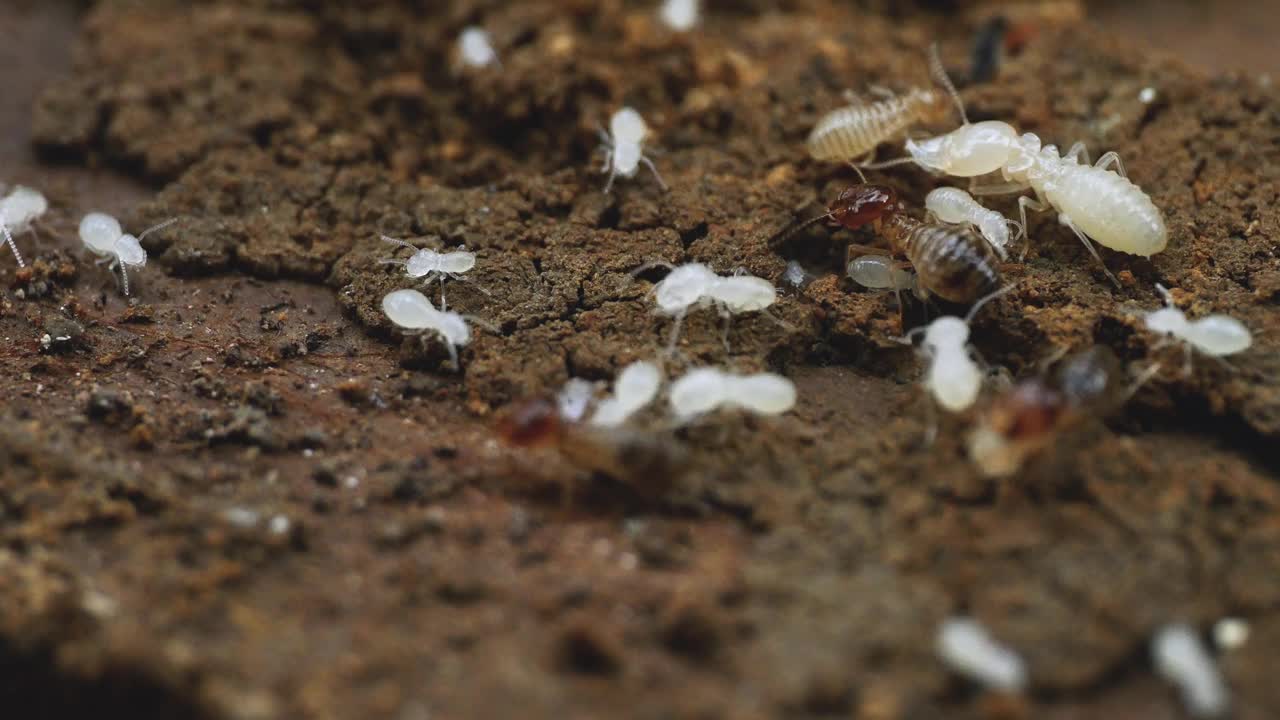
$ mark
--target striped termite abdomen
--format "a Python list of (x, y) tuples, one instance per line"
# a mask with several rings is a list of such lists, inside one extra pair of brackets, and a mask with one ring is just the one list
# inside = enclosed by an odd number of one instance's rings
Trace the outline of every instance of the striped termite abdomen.
[(906, 256), (916, 271), (919, 285), (924, 289), (948, 301), (959, 303), (969, 303), (996, 291), (1000, 286), (999, 260), (989, 244), (967, 227), (922, 222), (899, 213), (884, 223), (884, 232), (896, 251)]
[(938, 114), (939, 107), (945, 108), (944, 99), (934, 91), (916, 89), (905, 95), (865, 104), (849, 106), (832, 111), (820, 119), (808, 137), (807, 148), (812, 158), (821, 161), (851, 161), (869, 154), (880, 144), (903, 136), (909, 128)]

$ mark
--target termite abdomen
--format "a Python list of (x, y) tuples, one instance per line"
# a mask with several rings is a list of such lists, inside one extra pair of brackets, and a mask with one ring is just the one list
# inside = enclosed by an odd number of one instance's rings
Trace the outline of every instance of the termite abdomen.
[(960, 303), (971, 302), (997, 290), (1001, 283), (997, 257), (988, 244), (968, 228), (908, 221), (913, 225), (906, 233), (900, 246), (918, 274), (922, 287), (948, 301)]

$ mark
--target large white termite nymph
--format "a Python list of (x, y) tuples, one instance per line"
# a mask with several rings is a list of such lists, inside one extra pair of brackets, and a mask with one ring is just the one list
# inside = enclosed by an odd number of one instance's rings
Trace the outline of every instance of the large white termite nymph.
[(1009, 285), (986, 296), (975, 303), (963, 319), (953, 316), (941, 316), (926, 326), (909, 331), (907, 338), (922, 332), (924, 337), (920, 348), (928, 363), (924, 384), (936, 403), (951, 413), (962, 412), (973, 405), (981, 389), (983, 372), (974, 358), (974, 350), (969, 346), (970, 321), (987, 302), (1013, 289), (1016, 285)]
[(653, 289), (659, 312), (676, 318), (669, 347), (674, 348), (684, 315), (692, 308), (709, 305), (717, 307), (725, 318), (724, 341), (727, 347), (730, 316), (741, 313), (763, 311), (777, 300), (777, 293), (773, 284), (762, 278), (746, 275), (720, 276), (702, 263), (688, 263), (674, 268)]
[(999, 212), (985, 207), (979, 203), (968, 193), (960, 188), (950, 187), (939, 187), (929, 193), (925, 201), (926, 211), (939, 221), (946, 223), (971, 226), (988, 242), (1002, 260), (1006, 260), (1010, 226), (1019, 227), (1016, 223), (1007, 219)]
[(389, 293), (383, 298), (382, 305), (383, 310), (389, 320), (408, 334), (416, 334), (430, 332), (436, 333), (446, 347), (455, 367), (459, 367), (457, 349), (469, 343), (471, 335), (470, 329), (465, 319), (459, 313), (436, 309), (427, 297), (417, 290), (403, 289)]
[(127, 267), (139, 268), (145, 266), (147, 259), (147, 253), (140, 243), (147, 235), (168, 226), (177, 221), (176, 217), (146, 229), (137, 237), (124, 233), (118, 220), (112, 216), (101, 212), (92, 212), (84, 216), (79, 226), (79, 236), (86, 248), (100, 257), (96, 264), (109, 263), (108, 270), (119, 267), (123, 294), (130, 295)]
[(475, 267), (476, 255), (462, 247), (455, 251), (441, 252), (426, 248), (418, 248), (410, 243), (383, 235), (381, 239), (385, 242), (414, 250), (414, 254), (406, 260), (390, 258), (379, 261), (383, 264), (395, 264), (404, 266), (406, 273), (409, 277), (422, 280), (425, 285), (438, 277), (440, 281), (442, 307), (445, 303), (443, 285), (445, 279), (465, 280), (461, 276)]
[(1191, 368), (1191, 355), (1193, 351), (1218, 359), (1241, 352), (1249, 348), (1252, 343), (1251, 333), (1239, 320), (1223, 314), (1213, 314), (1194, 320), (1188, 320), (1184, 313), (1176, 307), (1171, 293), (1160, 284), (1155, 287), (1165, 300), (1166, 306), (1147, 314), (1144, 321), (1147, 329), (1165, 337), (1157, 347), (1162, 346), (1171, 340), (1183, 343), (1185, 354), (1184, 371), (1189, 373)]
[(668, 190), (667, 186), (651, 160), (643, 154), (643, 142), (649, 134), (648, 127), (638, 112), (631, 107), (625, 107), (612, 114), (608, 133), (602, 128), (598, 129), (602, 142), (601, 149), (607, 153), (602, 172), (608, 172), (608, 179), (603, 192), (609, 193), (616, 177), (631, 178), (635, 176), (641, 163), (648, 167), (663, 190)]
[(740, 375), (723, 371), (717, 368), (698, 368), (687, 373), (672, 384), (669, 394), (669, 403), (677, 421), (684, 424), (699, 416), (721, 409), (738, 409), (761, 415), (775, 415), (784, 413), (794, 407), (797, 397), (794, 384), (787, 378), (771, 373), (758, 373), (750, 375)]
[(26, 266), (12, 236), (34, 231), (34, 223), (48, 210), (48, 201), (42, 193), (27, 187), (17, 186), (7, 195), (0, 199), (0, 228), (20, 268)]
[[(1040, 138), (1030, 132), (1020, 136), (1010, 124), (999, 121), (968, 122), (957, 94), (951, 94), (964, 120), (962, 126), (947, 134), (921, 140), (908, 139), (905, 146), (908, 157), (898, 162), (912, 162), (930, 171), (958, 177), (975, 178), (1000, 171), (1004, 184), (970, 187), (973, 193), (984, 195), (1034, 191), (1035, 199), (1025, 196), (1019, 198), (1020, 225), (1026, 229), (1026, 210), (1057, 210), (1059, 222), (1072, 230), (1101, 265), (1101, 259), (1089, 238), (1111, 249), (1144, 257), (1161, 252), (1167, 245), (1168, 233), (1161, 213), (1143, 190), (1128, 179), (1118, 155), (1109, 151), (1091, 166), (1086, 146), (1079, 141), (1062, 156), (1055, 145), (1042, 146)], [(1104, 271), (1116, 286), (1120, 284), (1103, 264)]]

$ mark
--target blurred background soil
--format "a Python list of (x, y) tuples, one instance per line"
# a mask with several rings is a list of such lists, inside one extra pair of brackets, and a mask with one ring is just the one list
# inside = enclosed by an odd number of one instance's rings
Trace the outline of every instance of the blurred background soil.
[[(1206, 627), (1226, 614), (1248, 618), (1254, 631), (1247, 645), (1220, 658), (1241, 719), (1280, 715), (1272, 661), (1280, 649), (1280, 265), (1277, 261), (1280, 104), (1271, 80), (1279, 19), (1267, 3), (964, 3), (709, 2), (703, 28), (685, 36), (662, 29), (649, 2), (176, 2), (10, 3), (1, 6), (0, 180), (43, 188), (53, 205), (38, 238), (20, 237), (31, 271), (0, 257), (0, 469), (0, 702), (25, 717), (390, 718), (1178, 718), (1178, 697), (1154, 676), (1146, 651), (1152, 630), (1174, 620)], [(841, 276), (843, 245), (867, 238), (817, 227), (774, 249), (769, 236), (832, 198), (854, 175), (807, 159), (803, 139), (846, 89), (926, 85), (925, 47), (939, 40), (944, 60), (963, 81), (972, 36), (994, 12), (1018, 20), (1019, 46), (991, 81), (961, 87), (972, 119), (1001, 118), (1062, 147), (1083, 139), (1094, 157), (1113, 149), (1166, 215), (1170, 248), (1148, 260), (1102, 251), (1124, 287), (1118, 291), (1051, 213), (1032, 219), (1032, 252), (1005, 272), (1019, 286), (975, 320), (974, 341), (987, 361), (1023, 377), (1059, 349), (1105, 344), (1130, 364), (1153, 358), (1137, 313), (1159, 306), (1154, 284), (1170, 286), (1191, 316), (1228, 311), (1255, 330), (1255, 346), (1226, 367), (1202, 360), (1184, 377), (1177, 354), (1117, 417), (1087, 423), (1007, 483), (983, 481), (963, 455), (964, 417), (945, 420), (932, 446), (915, 353), (891, 340), (902, 331), (892, 297), (857, 289)], [(514, 400), (555, 390), (570, 376), (606, 381), (628, 361), (655, 357), (670, 330), (645, 295), (663, 271), (630, 272), (655, 260), (745, 270), (780, 283), (787, 261), (800, 260), (813, 281), (785, 289), (776, 316), (736, 318), (725, 350), (715, 312), (690, 315), (670, 374), (701, 363), (784, 372), (799, 385), (800, 407), (776, 420), (723, 416), (653, 438), (688, 452), (684, 473), (669, 478), (584, 476), (552, 453), (506, 449), (492, 432), (493, 415)], [(449, 307), (482, 319), (456, 373), (435, 345), (392, 332), (378, 307), (383, 293), (406, 286), (378, 233), (477, 252), (473, 282), (448, 285)], [(953, 613), (971, 613), (1027, 659), (1032, 689), (1022, 699), (986, 695), (948, 673), (933, 656), (936, 624)], [(80, 251), (74, 225), (88, 209), (116, 213), (133, 232), (171, 216), (182, 221), (146, 239), (152, 262), (132, 276), (132, 299)], [(628, 103), (652, 125), (667, 194), (645, 172), (603, 195), (593, 128)], [(492, 32), (502, 68), (464, 72), (451, 55), (459, 29), (476, 22)], [(917, 205), (936, 181), (913, 169), (874, 175)], [(907, 305), (908, 327), (933, 310)]]

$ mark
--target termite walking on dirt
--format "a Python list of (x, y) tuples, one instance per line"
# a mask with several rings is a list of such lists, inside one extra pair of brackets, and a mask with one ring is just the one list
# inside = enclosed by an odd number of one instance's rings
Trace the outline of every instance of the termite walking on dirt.
[[(965, 226), (926, 222), (910, 216), (894, 190), (886, 186), (858, 184), (845, 189), (829, 206), (827, 213), (806, 220), (780, 234), (771, 244), (787, 238), (807, 227), (824, 219), (853, 230), (868, 225), (887, 242), (895, 255), (905, 256), (917, 273), (918, 288), (923, 293), (931, 293), (951, 302), (968, 303), (990, 294), (1000, 286), (999, 259), (990, 244)], [(875, 253), (879, 251), (861, 246), (850, 246), (850, 254)]]
[[(880, 144), (900, 138), (916, 125), (943, 120), (950, 111), (946, 94), (932, 89), (915, 88), (902, 95), (891, 95), (879, 101), (870, 103), (860, 102), (832, 111), (821, 118), (810, 133), (806, 144), (811, 158), (821, 161), (845, 161), (859, 171), (870, 162)], [(936, 77), (944, 78), (945, 74), (938, 74), (941, 67), (934, 50), (930, 57), (930, 67)]]
[(946, 84), (964, 123), (959, 128), (947, 134), (921, 140), (906, 140), (907, 158), (877, 164), (877, 168), (909, 161), (929, 171), (960, 177), (975, 178), (1000, 171), (1004, 184), (970, 186), (972, 194), (987, 195), (1034, 191), (1035, 198), (1024, 196), (1018, 200), (1021, 226), (1027, 228), (1026, 210), (1057, 210), (1059, 222), (1073, 231), (1118, 288), (1119, 282), (1102, 261), (1089, 238), (1111, 249), (1145, 257), (1161, 252), (1167, 245), (1168, 233), (1161, 213), (1143, 190), (1128, 179), (1118, 154), (1110, 151), (1091, 166), (1084, 142), (1077, 142), (1062, 156), (1055, 145), (1042, 145), (1039, 137), (1029, 132), (1019, 136), (1013, 125), (1000, 121), (969, 122), (959, 97), (947, 79)]

